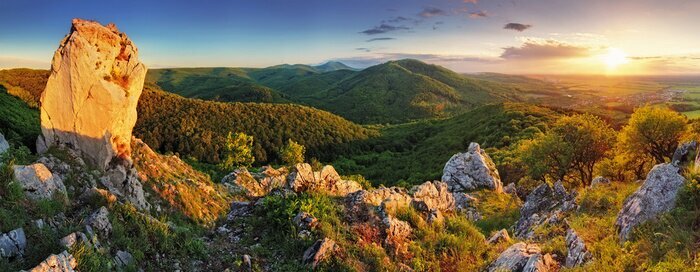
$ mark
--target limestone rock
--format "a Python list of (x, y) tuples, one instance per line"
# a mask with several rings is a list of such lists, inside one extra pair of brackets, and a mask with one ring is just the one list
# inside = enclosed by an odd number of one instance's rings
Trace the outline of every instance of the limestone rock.
[(54, 254), (51, 255), (35, 267), (29, 270), (29, 272), (74, 272), (77, 266), (77, 262), (75, 258), (70, 254), (66, 251), (64, 251), (58, 255)]
[(94, 231), (102, 237), (100, 238), (108, 238), (112, 231), (112, 226), (109, 220), (109, 213), (106, 207), (103, 206), (99, 209), (91, 214), (86, 221), (86, 227), (88, 227)]
[(305, 163), (301, 163), (294, 166), (288, 177), (288, 187), (295, 192), (316, 191), (325, 193), (336, 196), (345, 196), (363, 189), (357, 182), (348, 180), (342, 180), (340, 176), (332, 166), (328, 165), (324, 166), (320, 172), (314, 172), (309, 164)]
[(552, 224), (562, 223), (566, 212), (577, 209), (577, 206), (575, 202), (576, 192), (567, 193), (561, 182), (556, 182), (553, 187), (545, 183), (537, 187), (527, 196), (526, 201), (520, 210), (521, 216), (514, 228), (514, 235), (519, 238), (530, 239), (534, 234), (534, 228), (545, 223)]
[(72, 248), (74, 246), (80, 242), (90, 245), (90, 240), (84, 233), (80, 232), (74, 232), (70, 234), (69, 234), (62, 238), (59, 242), (62, 246), (68, 249)]
[(556, 271), (556, 263), (549, 254), (543, 255), (539, 247), (535, 244), (527, 244), (522, 241), (511, 246), (501, 253), (497, 259), (487, 267), (487, 271), (493, 272), (498, 271), (525, 272), (535, 272)]
[(150, 205), (147, 201), (145, 197), (142, 184), (138, 179), (138, 175), (135, 168), (127, 161), (123, 161), (124, 163), (111, 166), (104, 177), (100, 179), (101, 184), (108, 188), (109, 192), (115, 195), (119, 198), (122, 198), (133, 205), (140, 210), (146, 210), (150, 209)]
[(409, 223), (398, 219), (390, 215), (385, 215), (382, 221), (382, 224), (384, 240), (384, 246), (392, 252), (394, 256), (398, 256), (402, 255), (406, 253), (408, 249), (408, 244), (409, 238), (412, 233), (412, 229)]
[(52, 198), (55, 193), (66, 194), (66, 189), (62, 181), (58, 176), (54, 175), (48, 170), (46, 166), (40, 163), (36, 163), (31, 165), (25, 166), (20, 165), (14, 166), (14, 174), (15, 178), (19, 183), (28, 197), (33, 200), (48, 199)]
[(466, 215), (470, 221), (477, 221), (481, 219), (481, 216), (477, 208), (478, 199), (466, 193), (458, 192), (454, 192), (453, 196), (455, 200), (455, 205), (456, 211), (460, 212)]
[(27, 246), (27, 240), (23, 228), (19, 228), (11, 231), (5, 234), (0, 235), (0, 257), (9, 258), (23, 256), (25, 250)]
[(316, 241), (313, 245), (304, 252), (303, 261), (304, 264), (311, 265), (313, 269), (324, 260), (333, 254), (336, 249), (336, 244), (333, 240), (328, 238), (324, 238)]
[(350, 221), (354, 222), (363, 221), (368, 221), (371, 210), (372, 211), (377, 207), (383, 206), (384, 212), (392, 213), (396, 208), (403, 207), (407, 207), (410, 205), (412, 198), (404, 188), (394, 187), (386, 188), (386, 186), (371, 190), (361, 190), (347, 195), (345, 199), (345, 205), (348, 212), (346, 214)]
[(1, 132), (0, 134), (0, 154), (2, 154), (6, 152), (9, 148), (10, 147), (9, 144), (4, 137), (4, 136)]
[(577, 266), (583, 265), (589, 261), (592, 257), (592, 254), (588, 251), (584, 242), (577, 234), (573, 229), (569, 228), (566, 235), (566, 242), (568, 250), (567, 257), (566, 256), (565, 266), (571, 268)]
[(487, 244), (497, 244), (501, 242), (508, 242), (512, 241), (506, 229), (501, 229), (495, 233), (487, 240)]
[(433, 183), (429, 181), (417, 186), (412, 189), (412, 196), (413, 194), (412, 204), (417, 210), (426, 212), (432, 210), (436, 210), (442, 212), (453, 212), (456, 208), (456, 203), (453, 195), (448, 189), (447, 183), (437, 181)]
[(244, 194), (249, 197), (261, 197), (268, 193), (268, 192), (251, 174), (247, 169), (243, 168), (234, 171), (226, 176), (222, 179), (222, 183), (226, 185), (233, 193), (240, 193)]
[(126, 159), (130, 157), (130, 145), (132, 130), (137, 119), (136, 106), (142, 91), (147, 68), (138, 60), (138, 50), (129, 38), (112, 24), (105, 27), (96, 22), (74, 18), (70, 32), (61, 42), (53, 57), (50, 75), (40, 101), (42, 135), (38, 141), (37, 147), (41, 153), (47, 148), (57, 144), (63, 143), (78, 150), (92, 162), (105, 170), (114, 157)]
[(227, 221), (231, 222), (232, 221), (236, 220), (238, 218), (246, 217), (251, 215), (253, 210), (253, 206), (252, 203), (248, 202), (242, 202), (236, 201), (231, 204), (230, 212), (227, 216)]
[(517, 190), (515, 183), (509, 183), (508, 185), (503, 188), (504, 193), (510, 194), (511, 195), (515, 197), (518, 197)]
[(696, 151), (698, 147), (698, 145), (696, 141), (689, 141), (691, 142), (684, 143), (679, 145), (675, 151), (672, 157), (672, 161), (671, 164), (675, 165), (673, 166), (678, 166), (685, 163), (689, 161), (689, 157), (691, 153)]
[(114, 259), (117, 266), (118, 267), (124, 267), (134, 263), (134, 260), (133, 255), (126, 251), (118, 250), (116, 254)]
[(609, 184), (611, 181), (607, 178), (602, 176), (598, 176), (594, 178), (591, 183), (591, 186), (596, 186), (604, 184)]
[(619, 233), (620, 242), (624, 242), (633, 228), (642, 223), (655, 218), (662, 213), (670, 211), (675, 205), (678, 192), (684, 184), (685, 180), (683, 176), (679, 174), (679, 168), (671, 164), (658, 164), (649, 172), (643, 184), (638, 190), (625, 200), (623, 207), (619, 213), (615, 223), (615, 226)]
[(293, 222), (299, 229), (306, 230), (310, 230), (315, 228), (318, 224), (318, 219), (314, 217), (310, 214), (306, 212), (300, 212), (294, 217)]
[(501, 180), (495, 165), (491, 159), (480, 147), (478, 143), (471, 143), (467, 152), (453, 155), (444, 167), (443, 172), (442, 181), (447, 183), (451, 191), (471, 191), (484, 188), (500, 192), (502, 192), (502, 185)]

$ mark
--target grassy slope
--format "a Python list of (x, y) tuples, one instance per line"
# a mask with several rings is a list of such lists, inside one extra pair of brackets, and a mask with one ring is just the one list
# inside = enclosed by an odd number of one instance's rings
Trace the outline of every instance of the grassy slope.
[[(442, 120), (425, 121), (385, 128), (381, 136), (357, 143), (352, 153), (335, 160), (334, 165), (343, 173), (358, 173), (378, 183), (395, 184), (403, 180), (411, 184), (415, 184), (440, 178), (444, 164), (453, 154), (465, 151), (470, 142), (478, 142), (485, 148), (500, 148), (507, 147), (523, 138), (527, 138), (547, 129), (549, 124), (560, 114), (550, 109), (532, 105), (515, 103), (506, 103), (483, 106), (453, 118)], [(498, 161), (497, 154), (490, 154)]]
[(39, 113), (36, 109), (29, 108), (25, 102), (7, 93), (6, 88), (0, 84), (0, 132), (9, 140), (20, 142), (25, 145), (30, 147), (34, 147), (38, 136), (40, 134)]

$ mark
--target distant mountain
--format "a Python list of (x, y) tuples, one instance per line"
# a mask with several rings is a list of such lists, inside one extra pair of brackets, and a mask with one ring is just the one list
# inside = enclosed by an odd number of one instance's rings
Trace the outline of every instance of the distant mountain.
[(351, 67), (341, 62), (335, 61), (330, 61), (321, 65), (315, 66), (313, 66), (316, 71), (321, 72), (327, 72), (341, 70), (352, 70), (354, 71), (359, 70)]

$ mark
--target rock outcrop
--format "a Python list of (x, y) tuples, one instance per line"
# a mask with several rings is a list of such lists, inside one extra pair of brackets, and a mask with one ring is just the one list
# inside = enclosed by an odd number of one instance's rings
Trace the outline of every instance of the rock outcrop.
[(9, 148), (10, 147), (9, 144), (4, 137), (4, 136), (1, 132), (0, 134), (0, 154), (2, 154), (6, 152)]
[(514, 228), (514, 233), (517, 238), (530, 239), (534, 234), (534, 229), (543, 224), (555, 224), (562, 223), (566, 212), (576, 209), (575, 196), (575, 192), (568, 193), (561, 182), (556, 182), (553, 187), (545, 183), (537, 187), (529, 194), (520, 210), (521, 216)]
[(556, 271), (557, 264), (549, 254), (543, 255), (538, 245), (534, 244), (527, 244), (522, 241), (511, 246), (501, 253), (497, 259), (487, 267), (487, 271), (493, 272), (498, 271), (523, 272), (535, 272)]
[(351, 193), (361, 190), (362, 188), (357, 182), (348, 180), (342, 180), (340, 176), (331, 165), (324, 166), (320, 172), (314, 172), (309, 164), (305, 163), (301, 163), (294, 166), (288, 177), (288, 187), (295, 192), (314, 191), (323, 192), (331, 195), (340, 196), (345, 196)]
[(57, 254), (52, 254), (38, 265), (27, 272), (74, 272), (77, 265), (77, 260), (70, 254), (66, 251), (61, 252), (63, 253)]
[(455, 192), (460, 191), (471, 191), (483, 188), (493, 190), (498, 192), (502, 192), (502, 183), (495, 165), (489, 156), (480, 147), (478, 143), (471, 143), (467, 152), (453, 155), (444, 167), (443, 172), (442, 181), (447, 183), (451, 191)]
[(105, 175), (100, 179), (100, 183), (107, 188), (109, 192), (130, 203), (140, 210), (148, 210), (151, 206), (146, 199), (145, 196), (142, 183), (138, 180), (138, 174), (134, 166), (130, 162), (122, 161), (123, 163), (115, 165), (112, 165)]
[(41, 117), (42, 135), (37, 142), (37, 149), (42, 152), (57, 144), (65, 144), (79, 151), (94, 164), (104, 169), (108, 168), (109, 164), (115, 157), (126, 159), (130, 158), (130, 144), (132, 131), (137, 118), (136, 106), (142, 91), (147, 68), (139, 61), (137, 48), (128, 37), (112, 24), (105, 26), (93, 21), (73, 19), (70, 33), (64, 38), (53, 56), (50, 75), (41, 99)]
[(686, 179), (679, 173), (680, 169), (672, 164), (658, 164), (649, 172), (642, 186), (629, 197), (625, 201), (623, 207), (619, 213), (615, 223), (615, 226), (619, 233), (619, 238), (621, 242), (626, 241), (632, 229), (638, 225), (656, 217), (662, 213), (670, 211), (675, 205), (678, 192), (682, 187)]
[(324, 238), (316, 241), (313, 245), (304, 252), (303, 261), (304, 264), (311, 265), (313, 269), (320, 263), (327, 258), (333, 254), (337, 246), (334, 240), (328, 238)]
[(508, 242), (512, 241), (506, 229), (501, 229), (495, 233), (487, 240), (487, 244), (497, 244), (503, 242)]
[(573, 229), (569, 228), (565, 238), (567, 246), (568, 251), (567, 256), (565, 262), (565, 266), (569, 268), (586, 264), (592, 258), (592, 254), (588, 250), (584, 242)]
[(26, 196), (32, 200), (51, 199), (54, 195), (58, 193), (66, 195), (66, 189), (60, 177), (52, 174), (44, 164), (38, 163), (26, 166), (20, 165), (14, 166), (14, 174), (15, 178), (23, 189)]
[(689, 162), (691, 158), (689, 158), (691, 154), (692, 153), (696, 151), (698, 147), (698, 145), (696, 141), (689, 141), (691, 142), (684, 143), (679, 145), (673, 154), (671, 164), (675, 165), (673, 166), (678, 166), (684, 163), (685, 163)]
[(9, 232), (5, 234), (0, 235), (0, 257), (9, 258), (23, 256), (25, 250), (27, 246), (27, 240), (23, 228), (19, 228)]
[(102, 238), (108, 238), (112, 231), (112, 226), (109, 220), (109, 213), (106, 207), (103, 206), (99, 209), (91, 214), (86, 221), (86, 228), (88, 228), (88, 232), (93, 232), (98, 234)]

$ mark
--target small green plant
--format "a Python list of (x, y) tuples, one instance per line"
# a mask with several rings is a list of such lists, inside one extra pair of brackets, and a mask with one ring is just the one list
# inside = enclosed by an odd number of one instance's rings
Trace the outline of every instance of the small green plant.
[(223, 158), (219, 164), (219, 168), (226, 171), (232, 171), (236, 168), (243, 166), (244, 167), (250, 167), (255, 161), (252, 151), (253, 149), (253, 137), (240, 132), (233, 134), (229, 132), (226, 138), (224, 149), (222, 156)]
[(289, 139), (286, 145), (281, 148), (279, 154), (280, 158), (284, 164), (288, 165), (292, 165), (304, 162), (305, 147), (290, 139)]

